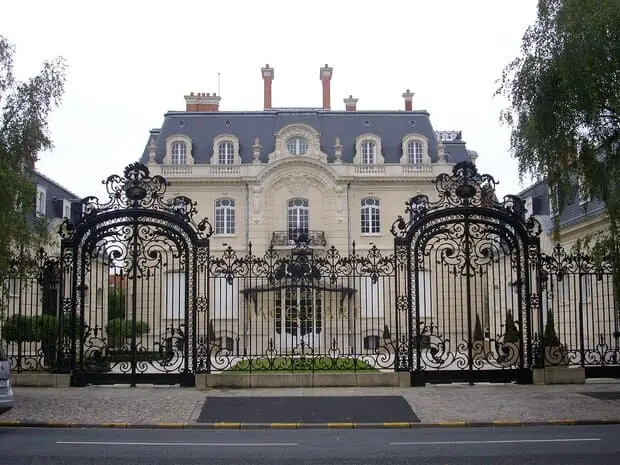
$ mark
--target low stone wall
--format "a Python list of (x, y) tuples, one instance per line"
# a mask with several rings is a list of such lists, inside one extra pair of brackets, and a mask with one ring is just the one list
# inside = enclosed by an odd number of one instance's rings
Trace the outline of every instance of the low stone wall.
[(262, 387), (268, 388), (287, 387), (410, 387), (410, 374), (406, 372), (373, 372), (341, 373), (301, 372), (299, 373), (230, 373), (200, 374), (196, 375), (196, 388), (200, 389), (213, 388), (239, 388)]
[(33, 387), (70, 387), (71, 378), (71, 374), (43, 373), (11, 373), (12, 386)]
[(533, 369), (533, 384), (541, 385), (544, 384), (585, 384), (585, 369), (580, 367), (558, 366), (550, 366), (543, 368), (537, 368)]

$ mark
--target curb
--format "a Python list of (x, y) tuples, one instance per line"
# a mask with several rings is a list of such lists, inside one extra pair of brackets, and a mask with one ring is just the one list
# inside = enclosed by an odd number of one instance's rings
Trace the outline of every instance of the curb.
[(150, 423), (108, 422), (96, 423), (87, 423), (64, 421), (50, 421), (0, 420), (0, 428), (11, 427), (68, 428), (165, 429), (282, 429), (388, 429), (449, 428), (480, 427), (521, 427), (575, 425), (609, 425), (620, 424), (620, 418), (616, 419), (588, 419), (584, 420), (566, 419), (539, 421), (502, 420), (490, 421), (447, 421), (432, 423), (393, 422), (373, 423), (338, 422), (334, 423), (303, 423), (299, 422), (281, 423), (241, 423), (237, 422), (197, 423), (172, 422)]

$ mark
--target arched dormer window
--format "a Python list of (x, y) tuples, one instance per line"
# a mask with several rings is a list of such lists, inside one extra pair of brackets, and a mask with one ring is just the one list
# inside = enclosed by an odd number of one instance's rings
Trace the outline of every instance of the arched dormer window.
[(231, 164), (241, 164), (241, 159), (239, 151), (239, 140), (234, 134), (221, 134), (214, 138), (213, 143), (213, 149), (210, 164), (230, 165)]
[(356, 150), (354, 161), (355, 164), (384, 164), (384, 158), (382, 152), (381, 138), (373, 134), (363, 134), (357, 137), (355, 146)]
[(402, 155), (400, 161), (401, 164), (415, 165), (430, 164), (431, 160), (428, 147), (428, 141), (426, 137), (420, 134), (407, 134), (402, 140)]
[(166, 141), (166, 153), (163, 160), (163, 164), (174, 165), (194, 165), (194, 159), (192, 155), (192, 141), (188, 136), (181, 134), (176, 134), (168, 137)]
[(302, 156), (322, 161), (327, 163), (327, 155), (321, 151), (320, 144), (320, 133), (310, 125), (295, 123), (283, 127), (275, 133), (275, 144), (274, 151), (268, 155), (269, 162), (273, 162), (283, 158), (294, 156)]

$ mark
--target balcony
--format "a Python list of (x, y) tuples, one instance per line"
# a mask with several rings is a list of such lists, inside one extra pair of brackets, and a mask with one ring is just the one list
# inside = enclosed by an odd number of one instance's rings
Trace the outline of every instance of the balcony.
[(271, 245), (276, 248), (289, 247), (293, 247), (299, 244), (307, 245), (309, 247), (325, 247), (327, 244), (324, 231), (320, 231), (299, 229), (291, 229), (286, 231), (273, 231), (272, 236)]

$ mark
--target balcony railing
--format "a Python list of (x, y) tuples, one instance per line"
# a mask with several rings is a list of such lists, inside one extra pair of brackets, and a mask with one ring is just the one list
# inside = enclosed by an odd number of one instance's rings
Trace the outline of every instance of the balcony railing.
[(306, 244), (311, 247), (325, 247), (327, 244), (324, 231), (309, 230), (301, 229), (291, 229), (286, 231), (274, 231), (272, 234), (271, 246), (276, 247), (283, 247), (294, 246), (298, 244)]

